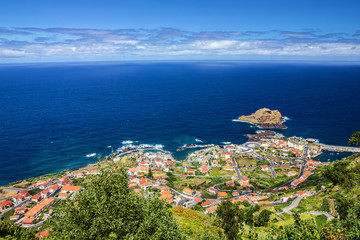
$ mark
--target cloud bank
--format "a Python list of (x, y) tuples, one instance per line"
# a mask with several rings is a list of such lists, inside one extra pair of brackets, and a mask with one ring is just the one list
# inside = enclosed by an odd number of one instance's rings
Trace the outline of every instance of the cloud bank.
[(285, 59), (295, 56), (307, 59), (320, 58), (332, 60), (349, 58), (354, 60), (360, 60), (360, 31), (351, 34), (343, 33), (324, 33), (309, 29), (300, 32), (275, 30), (267, 31), (247, 31), (243, 32), (233, 31), (215, 31), (193, 32), (172, 28), (150, 29), (118, 29), (114, 30), (104, 29), (43, 28), (42, 28), (0, 28), (0, 60), (13, 58), (23, 60), (34, 58), (42, 58), (52, 60), (63, 58), (97, 59), (102, 60), (109, 57), (122, 59), (131, 58), (169, 58), (173, 59), (194, 56), (207, 58), (226, 57), (245, 59), (249, 56), (261, 58), (281, 57)]

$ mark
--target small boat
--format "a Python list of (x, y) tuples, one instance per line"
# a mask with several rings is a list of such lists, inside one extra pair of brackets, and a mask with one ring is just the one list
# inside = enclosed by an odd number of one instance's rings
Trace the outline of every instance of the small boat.
[(130, 140), (125, 140), (127, 141), (122, 141), (123, 146), (125, 144), (132, 144), (134, 142)]
[(91, 154), (87, 154), (86, 157), (89, 157), (87, 158), (92, 157), (96, 156), (96, 153), (89, 153)]

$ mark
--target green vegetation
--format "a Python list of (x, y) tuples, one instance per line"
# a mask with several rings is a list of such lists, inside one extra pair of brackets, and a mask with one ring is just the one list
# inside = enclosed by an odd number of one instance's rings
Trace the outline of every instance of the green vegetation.
[(187, 239), (192, 239), (196, 240), (199, 239), (224, 239), (223, 229), (217, 227), (212, 224), (214, 219), (190, 209), (185, 208), (181, 207), (174, 207), (172, 210), (174, 217), (179, 224), (183, 233)]
[(73, 179), (73, 181), (72, 185), (79, 186), (85, 186), (86, 185), (85, 180), (87, 179), (83, 178), (75, 178), (77, 179)]
[(0, 239), (13, 240), (33, 240), (38, 239), (35, 237), (35, 233), (31, 230), (24, 228), (20, 227), (19, 225), (15, 225), (15, 224), (9, 221), (0, 221)]
[(31, 190), (29, 192), (30, 195), (34, 195), (42, 191), (42, 189), (38, 188)]
[(354, 145), (359, 146), (360, 144), (360, 131), (359, 131), (355, 133), (354, 133), (350, 139), (349, 140), (349, 145)]
[(257, 160), (253, 158), (246, 158), (238, 157), (234, 160), (236, 160), (238, 164), (238, 166), (252, 166), (257, 165)]
[(269, 161), (263, 160), (258, 160), (256, 163), (256, 165), (269, 165), (270, 164)]
[(9, 220), (12, 215), (14, 215), (15, 210), (11, 210), (9, 211), (4, 214), (3, 213), (2, 220)]
[(91, 183), (85, 189), (77, 195), (74, 201), (70, 201), (55, 210), (50, 222), (53, 230), (51, 236), (57, 239), (183, 239), (183, 236), (177, 223), (176, 223), (168, 206), (164, 201), (159, 200), (157, 196), (151, 196), (146, 198), (141, 195), (136, 195), (128, 190), (128, 178), (125, 169), (116, 167), (117, 172), (115, 174), (108, 170), (103, 168), (101, 170), (101, 174), (94, 177)]
[(296, 156), (296, 154), (292, 152), (289, 152), (287, 157), (291, 158), (295, 158)]

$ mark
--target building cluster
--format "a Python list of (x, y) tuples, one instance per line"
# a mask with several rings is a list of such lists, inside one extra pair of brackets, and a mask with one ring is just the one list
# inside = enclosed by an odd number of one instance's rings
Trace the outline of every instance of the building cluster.
[[(10, 220), (14, 221), (16, 224), (20, 224), (24, 226), (29, 227), (39, 224), (48, 218), (52, 214), (52, 210), (46, 211), (45, 210), (51, 207), (58, 201), (70, 198), (80, 191), (82, 187), (72, 185), (74, 178), (82, 178), (89, 174), (97, 174), (97, 171), (92, 171), (85, 174), (81, 172), (69, 172), (61, 178), (53, 178), (46, 181), (40, 180), (30, 186), (28, 190), (19, 191), (17, 194), (6, 200), (0, 203), (1, 211), (5, 212), (14, 210), (14, 215), (10, 216)], [(37, 192), (32, 195), (28, 192)]]
[(150, 170), (151, 168), (151, 171), (155, 171), (162, 172), (160, 171), (168, 172), (171, 167), (175, 167), (175, 161), (170, 153), (166, 152), (144, 152), (140, 151), (142, 152), (137, 152), (131, 153), (131, 158), (136, 159), (137, 167), (131, 168), (127, 171), (130, 176), (135, 176), (141, 174), (147, 174)]
[(293, 141), (289, 141), (278, 139), (265, 139), (261, 142), (260, 146), (266, 151), (275, 155), (277, 155), (281, 157), (290, 157), (288, 156), (298, 157), (298, 158), (302, 156), (302, 154), (305, 145)]

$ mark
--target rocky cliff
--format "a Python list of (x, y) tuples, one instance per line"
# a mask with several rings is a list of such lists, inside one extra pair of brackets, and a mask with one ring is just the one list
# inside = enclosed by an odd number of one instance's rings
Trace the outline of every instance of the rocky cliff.
[(237, 121), (244, 121), (249, 122), (255, 124), (263, 125), (264, 124), (281, 124), (284, 120), (284, 118), (278, 110), (271, 110), (267, 108), (263, 108), (256, 111), (256, 112), (250, 115), (246, 116), (244, 115), (238, 118)]

